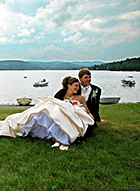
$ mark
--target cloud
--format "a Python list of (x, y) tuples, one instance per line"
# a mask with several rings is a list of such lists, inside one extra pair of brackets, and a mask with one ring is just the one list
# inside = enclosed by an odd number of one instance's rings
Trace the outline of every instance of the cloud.
[[(103, 47), (119, 46), (119, 45), (131, 43), (139, 38), (140, 31), (139, 30), (139, 17), (140, 19), (139, 1), (135, 0), (124, 1), (120, 0), (111, 0), (113, 1), (105, 0), (96, 1), (90, 0), (82, 0), (78, 1), (74, 0), (39, 0), (41, 1), (33, 0), (0, 0), (0, 44), (4, 45), (9, 44), (22, 44), (22, 48), (26, 44), (31, 47), (35, 47), (30, 49), (28, 56), (37, 57), (44, 59), (61, 58), (68, 58), (68, 54), (72, 56), (69, 50), (66, 50), (70, 48), (76, 52), (78, 49), (77, 57), (82, 51), (86, 52), (86, 48), (89, 51), (93, 51), (95, 48), (100, 49)], [(38, 50), (35, 46), (43, 47)]]
[(38, 33), (35, 37), (35, 39), (40, 39), (44, 38), (45, 33), (42, 32)]
[(33, 40), (29, 39), (21, 39), (23, 40), (19, 40), (19, 44), (22, 44), (33, 43)]
[(59, 33), (61, 33), (61, 36), (67, 36), (69, 33), (65, 30), (63, 30)]
[(21, 33), (18, 34), (19, 37), (24, 36), (30, 36), (31, 34), (31, 32), (29, 30), (25, 29), (21, 29)]
[(105, 38), (102, 38), (100, 39), (103, 46), (114, 46), (114, 45), (116, 46), (124, 44), (128, 44), (135, 40), (139, 35), (140, 33), (140, 28), (135, 27), (131, 24), (120, 24), (118, 25), (111, 28), (110, 27), (110, 32), (109, 29), (106, 31), (106, 35)]
[(77, 43), (81, 37), (83, 35), (79, 32), (77, 32), (74, 36), (70, 36), (70, 37), (64, 39), (64, 42), (69, 42), (71, 41), (74, 42), (76, 45)]
[(102, 30), (101, 26), (107, 22), (107, 20), (105, 19), (100, 18), (96, 17), (98, 18), (93, 18), (91, 15), (89, 18), (89, 15), (86, 15), (84, 19), (73, 21), (70, 22), (65, 25), (68, 31), (69, 30), (70, 32), (74, 32), (83, 31), (83, 30), (87, 32), (98, 33), (102, 32)]
[(21, 13), (13, 12), (6, 7), (5, 5), (1, 4), (0, 7), (0, 32), (2, 37), (2, 35), (5, 36), (11, 36), (11, 34), (19, 35), (17, 34), (20, 32), (21, 28), (25, 28), (25, 26), (29, 27), (28, 26), (29, 21), (30, 23), (31, 17), (26, 16)]
[(36, 50), (32, 48), (30, 48), (27, 54), (27, 57), (30, 57), (31, 59), (40, 60), (54, 60), (54, 58), (57, 60), (63, 60), (67, 54), (67, 52), (61, 48), (59, 47), (53, 46), (55, 45), (51, 45), (49, 46), (41, 47), (38, 51), (36, 48)]
[(6, 45), (7, 44), (14, 44), (15, 42), (13, 38), (0, 37), (0, 44)]
[(127, 13), (121, 14), (116, 17), (111, 17), (119, 20), (132, 20), (139, 19), (140, 15), (140, 11), (138, 10), (136, 11), (131, 11)]
[[(48, 2), (45, 7), (41, 7), (37, 9), (35, 17), (28, 16), (21, 13), (15, 12), (11, 12), (13, 11), (8, 9), (8, 4), (2, 4), (3, 7), (0, 10), (4, 8), (3, 15), (4, 19), (0, 18), (0, 26), (6, 25), (7, 27), (3, 30), (1, 26), (1, 31), (2, 35), (12, 33), (19, 36), (19, 32), (21, 37), (24, 34), (28, 36), (27, 31), (22, 31), (26, 29), (26, 30), (30, 31), (30, 28), (33, 28), (40, 32), (50, 33), (50, 32), (58, 30), (65, 31), (65, 35), (72, 32), (81, 32), (83, 29), (87, 32), (98, 33), (102, 33), (103, 26), (109, 22), (113, 21), (113, 19), (119, 19), (117, 20), (129, 18), (134, 19), (139, 16), (139, 11), (135, 12), (133, 11), (124, 13), (126, 14), (117, 15), (114, 10), (115, 15), (108, 16), (108, 11), (106, 11), (106, 15), (104, 15), (104, 10), (107, 10), (110, 6), (117, 10), (119, 8), (121, 2), (114, 1), (106, 3), (103, 1), (98, 2), (94, 2), (90, 0), (83, 0), (79, 1), (73, 0), (74, 1), (69, 0), (65, 1), (66, 0), (54, 0)], [(21, 7), (23, 2), (28, 2), (26, 1), (21, 1)], [(64, 32), (61, 32), (61, 35), (64, 36)], [(16, 7), (16, 1), (13, 1)], [(128, 2), (125, 6), (127, 7), (129, 4)]]

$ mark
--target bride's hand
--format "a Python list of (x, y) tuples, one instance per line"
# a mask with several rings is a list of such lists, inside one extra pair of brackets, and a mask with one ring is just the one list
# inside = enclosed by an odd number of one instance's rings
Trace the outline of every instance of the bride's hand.
[(93, 115), (90, 113), (89, 112), (89, 116), (93, 119), (94, 119)]

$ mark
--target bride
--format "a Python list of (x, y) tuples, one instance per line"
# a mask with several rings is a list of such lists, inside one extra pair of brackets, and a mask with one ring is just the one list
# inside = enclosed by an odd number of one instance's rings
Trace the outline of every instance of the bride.
[(88, 108), (84, 99), (81, 95), (76, 95), (79, 88), (79, 83), (78, 79), (69, 76), (64, 78), (62, 83), (64, 88), (65, 94), (62, 100), (48, 96), (41, 99), (36, 103), (34, 107), (29, 108), (21, 113), (14, 114), (9, 116), (3, 121), (0, 122), (0, 136), (8, 136), (12, 137), (23, 136), (31, 135), (33, 137), (37, 137), (43, 139), (54, 139), (55, 143), (51, 147), (58, 147), (62, 150), (68, 150), (69, 145), (75, 141), (77, 137), (84, 136), (87, 129), (88, 125), (93, 125), (94, 121), (93, 117)]

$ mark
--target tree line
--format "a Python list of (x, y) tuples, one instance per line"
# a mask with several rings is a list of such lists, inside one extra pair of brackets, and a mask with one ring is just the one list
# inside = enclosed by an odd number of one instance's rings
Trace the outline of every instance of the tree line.
[(126, 60), (116, 61), (118, 62), (105, 63), (107, 64), (95, 65), (88, 68), (91, 70), (104, 70), (119, 71), (140, 71), (140, 57), (136, 58), (127, 58)]

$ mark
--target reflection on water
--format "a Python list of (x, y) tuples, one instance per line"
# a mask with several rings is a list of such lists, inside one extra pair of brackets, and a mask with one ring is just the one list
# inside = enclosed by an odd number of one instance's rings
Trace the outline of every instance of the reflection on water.
[[(60, 71), (54, 70), (41, 71), (35, 70), (37, 71), (0, 71), (0, 82), (1, 80), (0, 87), (0, 104), (17, 104), (16, 99), (20, 97), (29, 97), (33, 99), (32, 104), (36, 103), (36, 101), (42, 97), (47, 96), (52, 96), (62, 87), (61, 83), (63, 78), (66, 76), (70, 75), (76, 77), (77, 77), (78, 73), (78, 71), (74, 70), (64, 70)], [(121, 97), (121, 99), (119, 103), (126, 102), (124, 103), (131, 102), (140, 102), (140, 85), (139, 87), (140, 81), (140, 77), (139, 72), (122, 72), (102, 71), (91, 71), (92, 75), (92, 83), (102, 88), (102, 93), (101, 97), (105, 97), (109, 96), (110, 97), (117, 96)], [(121, 80), (128, 75), (133, 75), (136, 81), (136, 85), (133, 87), (126, 86), (122, 86)], [(33, 84), (37, 81), (39, 81), (44, 78), (48, 80), (49, 81), (49, 85), (45, 87), (33, 87)]]

